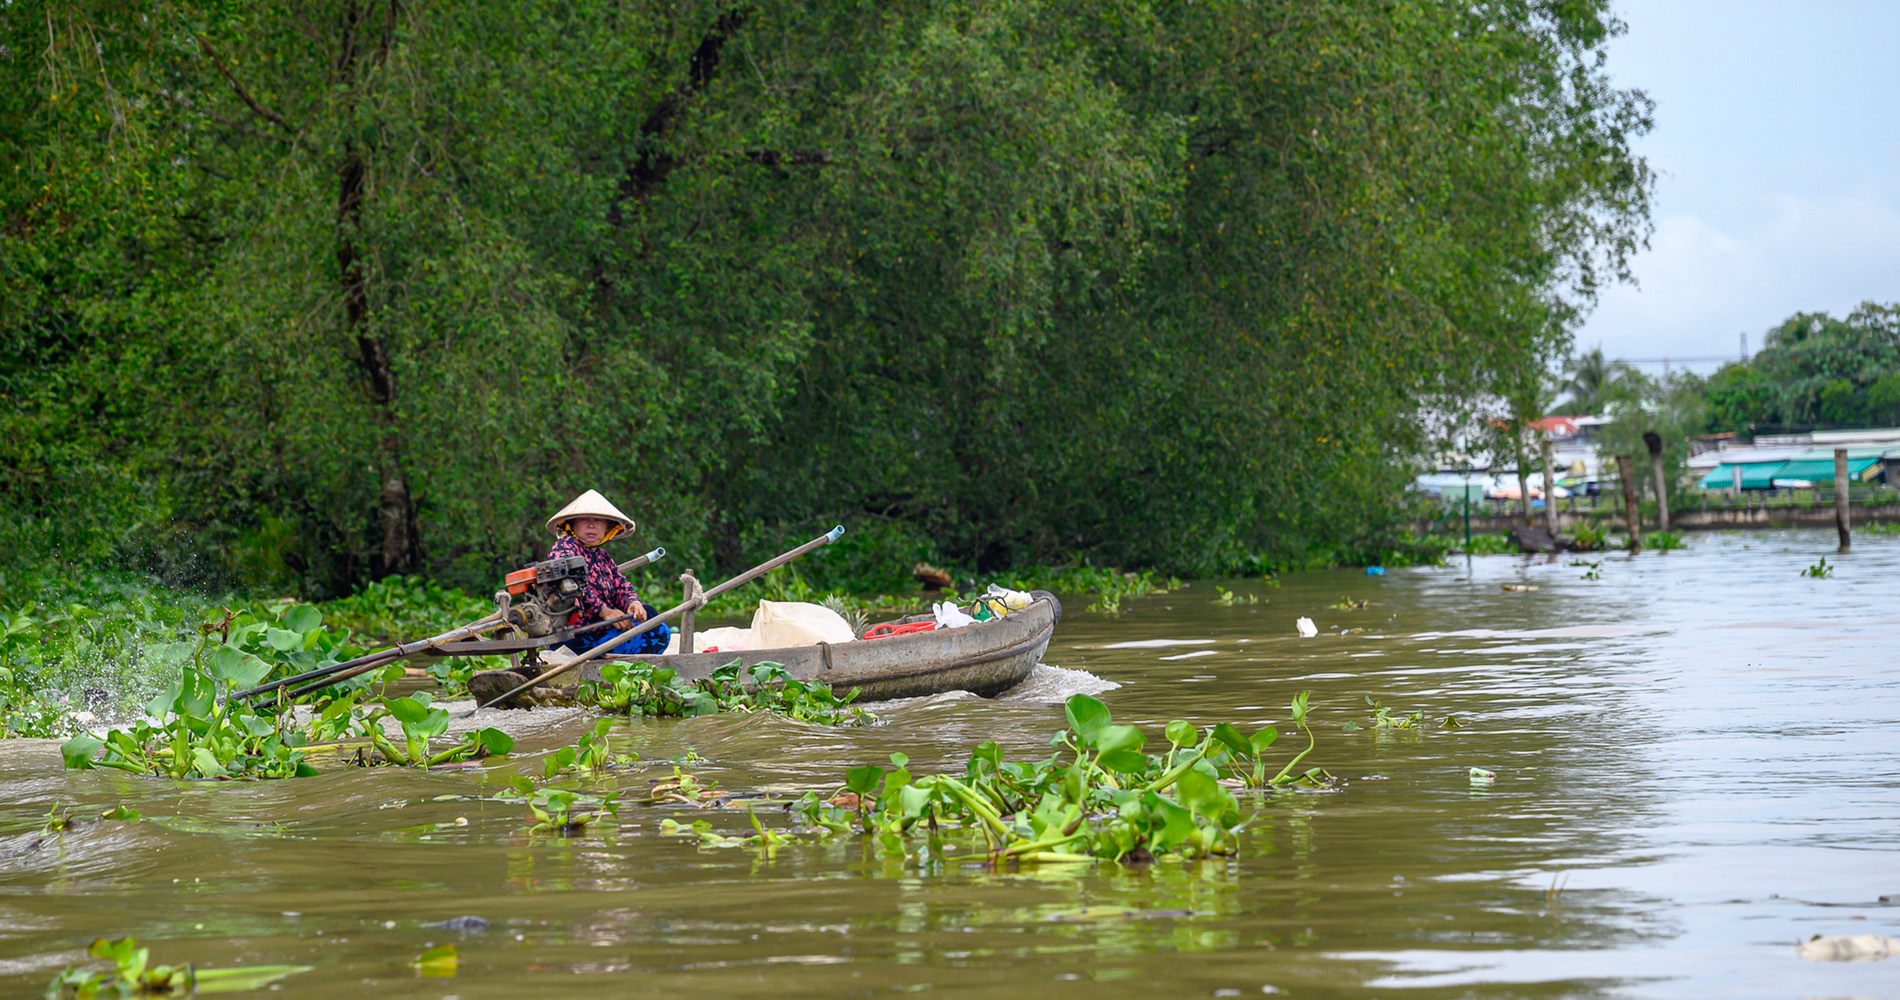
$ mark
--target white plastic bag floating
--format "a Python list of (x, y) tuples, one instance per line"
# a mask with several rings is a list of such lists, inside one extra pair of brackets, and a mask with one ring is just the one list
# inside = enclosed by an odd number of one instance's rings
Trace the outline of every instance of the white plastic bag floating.
[(1297, 631), (1301, 637), (1308, 638), (1317, 636), (1318, 630), (1315, 624), (1311, 618), (1302, 616), (1297, 619), (1296, 624)]
[(976, 620), (952, 602), (933, 603), (933, 613), (939, 628), (956, 628), (974, 624)]
[(719, 627), (695, 632), (694, 637), (694, 652), (703, 652), (713, 647), (722, 652), (731, 652), (761, 649), (756, 633), (751, 628)]
[(767, 649), (814, 644), (818, 642), (838, 643), (854, 641), (856, 635), (847, 621), (836, 612), (817, 604), (802, 602), (774, 602), (761, 600), (758, 606), (750, 631), (755, 635), (758, 649)]

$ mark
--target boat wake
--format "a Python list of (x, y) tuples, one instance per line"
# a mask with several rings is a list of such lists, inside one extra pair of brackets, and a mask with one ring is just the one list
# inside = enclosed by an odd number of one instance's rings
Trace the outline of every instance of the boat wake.
[(1039, 662), (1020, 684), (998, 696), (998, 700), (1037, 702), (1058, 704), (1075, 694), (1096, 695), (1118, 688), (1120, 684), (1096, 676), (1086, 671), (1066, 668)]

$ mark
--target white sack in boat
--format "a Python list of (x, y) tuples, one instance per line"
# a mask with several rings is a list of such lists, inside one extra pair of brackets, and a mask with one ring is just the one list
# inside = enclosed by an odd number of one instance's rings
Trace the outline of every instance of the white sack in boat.
[(761, 600), (755, 613), (751, 630), (757, 636), (758, 648), (766, 649), (814, 644), (818, 642), (839, 643), (853, 641), (856, 635), (847, 621), (836, 612), (816, 604), (804, 602), (774, 602)]
[(695, 632), (694, 641), (694, 652), (702, 652), (714, 647), (723, 652), (734, 652), (761, 648), (757, 635), (752, 628), (718, 627)]

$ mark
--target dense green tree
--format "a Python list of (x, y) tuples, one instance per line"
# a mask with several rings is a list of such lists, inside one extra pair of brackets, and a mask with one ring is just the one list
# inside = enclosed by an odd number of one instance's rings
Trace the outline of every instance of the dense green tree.
[(1763, 349), (1749, 361), (1725, 366), (1709, 379), (1707, 430), (1744, 432), (1822, 427), (1856, 427), (1900, 423), (1900, 307), (1866, 302), (1840, 320), (1823, 313), (1798, 313), (1767, 332)]
[(477, 585), (545, 543), (538, 516), (586, 485), (609, 491), (693, 565), (727, 565), (842, 518), (888, 544), (980, 564), (1087, 557), (1205, 571), (1253, 564), (1355, 539), (1382, 522), (1416, 441), (1420, 400), (1474, 398), (1563, 353), (1574, 320), (1642, 238), (1649, 176), (1627, 140), (1647, 125), (1647, 101), (1607, 81), (1601, 48), (1619, 28), (1599, 2), (1248, 4), (826, 2), (773, 5), (326, 0), (284, 8), (143, 0), (15, 0), (0, 7), (0, 200), (0, 375), (10, 399), (0, 457), (15, 538), (81, 507), (102, 517), (81, 548), (196, 558), (260, 584), (337, 590), (370, 575), (419, 569)]

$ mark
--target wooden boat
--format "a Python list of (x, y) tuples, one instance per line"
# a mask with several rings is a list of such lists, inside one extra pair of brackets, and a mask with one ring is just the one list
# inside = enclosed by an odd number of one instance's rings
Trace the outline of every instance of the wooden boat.
[[(756, 650), (665, 655), (606, 656), (609, 661), (650, 663), (674, 668), (683, 680), (702, 679), (738, 658), (746, 667), (765, 661), (783, 664), (794, 678), (824, 681), (841, 696), (856, 687), (860, 701), (879, 701), (961, 690), (991, 698), (1019, 684), (1039, 661), (1062, 614), (1058, 600), (1048, 591), (1033, 591), (1030, 605), (1005, 617), (952, 629), (941, 629), (852, 642)], [(583, 680), (598, 680), (598, 667), (592, 662), (582, 667)], [(906, 623), (932, 620), (930, 615), (914, 615), (899, 620)]]

